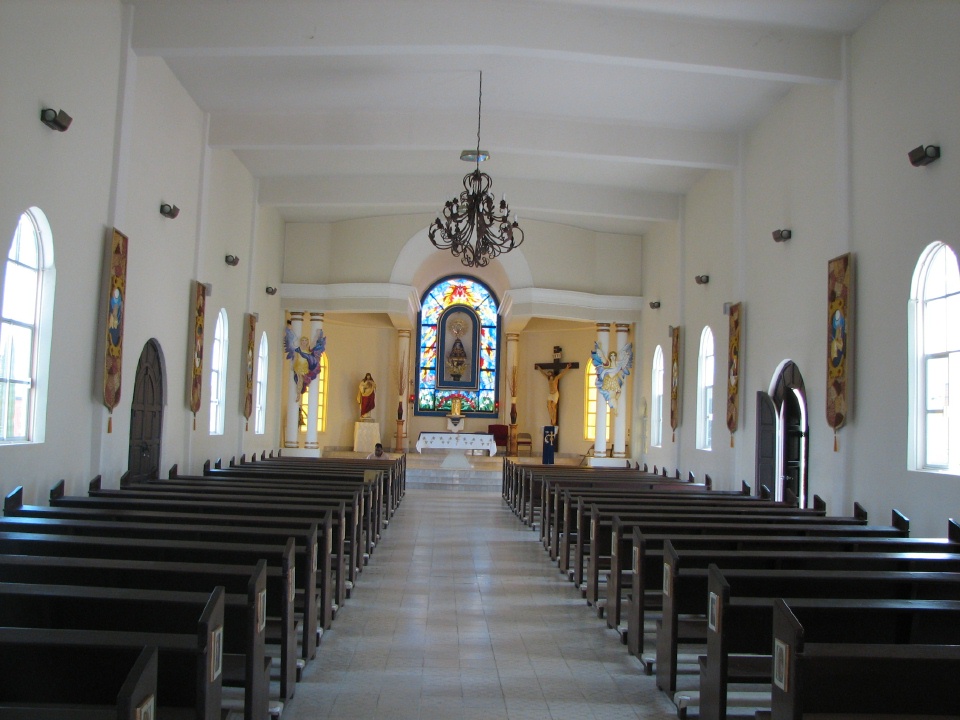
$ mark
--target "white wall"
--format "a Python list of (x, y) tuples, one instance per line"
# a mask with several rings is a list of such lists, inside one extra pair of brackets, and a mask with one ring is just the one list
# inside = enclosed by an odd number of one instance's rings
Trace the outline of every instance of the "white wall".
[[(21, 212), (34, 205), (42, 209), (50, 222), (58, 277), (53, 328), (51, 372), (45, 443), (0, 447), (0, 489), (5, 493), (23, 484), (27, 501), (45, 500), (50, 486), (63, 477), (77, 490), (99, 470), (96, 457), (101, 430), (102, 388), (94, 382), (96, 364), (102, 363), (99, 322), (102, 250), (108, 230), (120, 46), (121, 10), (116, 0), (95, 0), (88, 2), (16, 0), (0, 3), (0, 122), (0, 243), (5, 258)], [(39, 114), (43, 107), (65, 110), (74, 120), (67, 133), (57, 133), (40, 123)]]
[[(21, 212), (34, 204), (45, 212), (51, 224), (57, 273), (52, 355), (45, 443), (0, 447), (0, 488), (6, 493), (23, 483), (27, 502), (44, 502), (50, 485), (64, 477), (69, 493), (83, 493), (90, 478), (101, 473), (106, 485), (116, 484), (127, 465), (130, 407), (136, 370), (143, 345), (154, 338), (162, 347), (166, 385), (161, 473), (177, 462), (184, 471), (196, 471), (207, 457), (233, 456), (251, 444), (251, 451), (276, 448), (280, 362), (272, 362), (269, 435), (258, 438), (244, 428), (240, 402), (242, 382), (242, 325), (244, 311), (259, 312), (275, 353), (281, 350), (279, 299), (265, 295), (265, 285), (280, 285), (282, 261), (281, 222), (275, 210), (256, 211), (256, 183), (231, 152), (206, 150), (206, 118), (161, 60), (124, 53), (123, 8), (117, 0), (88, 0), (83, 3), (50, 0), (0, 4), (0, 118), (5, 134), (0, 146), (0, 227), (9, 239)], [(222, 438), (207, 435), (209, 387), (204, 386), (204, 404), (194, 432), (186, 401), (186, 369), (189, 338), (190, 281), (195, 278), (215, 286), (208, 303), (207, 358), (217, 311), (226, 306), (230, 320), (227, 428)], [(108, 414), (102, 403), (102, 379), (105, 284), (104, 249), (114, 226), (129, 237), (121, 400), (112, 417), (112, 432), (107, 434)], [(64, 108), (75, 120), (66, 133), (55, 133), (38, 122), (41, 107)], [(174, 221), (159, 216), (160, 202), (176, 204), (182, 212)], [(222, 257), (228, 252), (241, 256), (239, 267), (227, 267)]]
[[(835, 482), (846, 481), (849, 495), (866, 503), (879, 519), (885, 519), (890, 507), (899, 507), (911, 520), (915, 535), (944, 535), (948, 516), (956, 517), (960, 501), (960, 477), (906, 471), (907, 352), (906, 347), (906, 311), (913, 271), (922, 250), (931, 242), (940, 239), (960, 251), (960, 206), (957, 202), (960, 166), (955, 158), (960, 147), (960, 93), (960, 49), (956, 41), (960, 28), (960, 3), (926, 2), (890, 2), (854, 37), (851, 46), (852, 82), (851, 102), (852, 148), (852, 248), (857, 254), (856, 406), (851, 427), (841, 435), (841, 441), (854, 449), (847, 473), (836, 473)], [(906, 152), (922, 143), (942, 145), (943, 159), (924, 168), (911, 167)]]

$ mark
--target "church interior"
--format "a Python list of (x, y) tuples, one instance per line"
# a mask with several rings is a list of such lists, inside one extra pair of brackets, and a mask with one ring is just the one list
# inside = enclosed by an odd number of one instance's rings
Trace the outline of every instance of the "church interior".
[[(859, 506), (882, 524), (901, 512), (915, 537), (945, 537), (960, 503), (960, 315), (958, 166), (951, 151), (960, 147), (960, 3), (946, 0), (605, 0), (433, 1), (2, 0), (0, 6), (0, 230), (10, 242), (0, 291), (0, 489), (42, 506), (58, 481), (67, 495), (85, 495), (92, 478), (115, 490), (123, 476), (201, 475), (205, 463), (251, 456), (365, 459), (379, 442), (388, 455), (441, 477), (479, 467), (499, 482), (504, 456), (515, 463), (660, 470), (731, 492), (743, 487), (847, 517)], [(540, 705), (471, 706), (464, 684), (452, 717), (672, 717), (659, 691), (603, 712), (585, 699), (545, 714)], [(358, 675), (352, 715), (319, 699), (288, 717), (426, 717), (440, 706), (418, 697), (416, 713), (370, 709)], [(393, 521), (367, 578), (377, 602), (400, 602), (386, 545), (391, 531), (417, 545), (420, 537)], [(465, 511), (456, 503), (504, 504), (463, 492), (430, 499), (422, 512), (436, 521)], [(465, 219), (472, 193), (490, 191), (488, 213)], [(493, 241), (482, 253), (454, 236), (464, 227)], [(337, 658), (360, 652), (370, 632), (360, 628)]]

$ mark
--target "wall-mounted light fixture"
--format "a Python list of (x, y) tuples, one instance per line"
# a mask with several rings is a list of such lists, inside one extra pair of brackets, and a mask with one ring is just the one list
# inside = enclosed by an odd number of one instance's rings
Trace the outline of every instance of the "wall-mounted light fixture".
[(695, 278), (696, 283), (701, 285), (709, 283), (709, 275), (702, 274), (700, 275), (696, 275)]
[(267, 286), (265, 290), (267, 294), (272, 296), (276, 294), (277, 292), (277, 288), (272, 286)]
[(43, 108), (40, 114), (40, 118), (43, 123), (50, 128), (57, 131), (62, 132), (66, 131), (72, 122), (72, 117), (62, 110), (57, 111), (50, 108)]
[(227, 265), (232, 266), (237, 266), (239, 263), (239, 257), (231, 254), (225, 255), (225, 261)]
[(177, 206), (167, 203), (161, 203), (159, 210), (160, 214), (165, 217), (169, 219), (174, 219), (180, 214), (180, 210)]
[(648, 306), (652, 309), (659, 309), (661, 305), (661, 301), (651, 301)]
[(927, 165), (940, 158), (940, 146), (934, 145), (929, 145), (925, 146), (921, 145), (908, 152), (908, 156), (911, 164), (915, 167), (919, 167)]
[(792, 231), (789, 229), (777, 229), (772, 232), (772, 236), (775, 242), (780, 242), (790, 240), (792, 236)]

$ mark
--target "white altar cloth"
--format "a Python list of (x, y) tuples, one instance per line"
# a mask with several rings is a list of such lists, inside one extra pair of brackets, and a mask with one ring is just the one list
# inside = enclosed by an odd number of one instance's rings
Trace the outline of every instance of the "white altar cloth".
[(488, 450), (491, 457), (497, 453), (497, 447), (493, 436), (489, 434), (477, 433), (421, 432), (416, 445), (418, 452), (422, 453), (424, 448), (451, 450), (459, 449), (468, 450)]

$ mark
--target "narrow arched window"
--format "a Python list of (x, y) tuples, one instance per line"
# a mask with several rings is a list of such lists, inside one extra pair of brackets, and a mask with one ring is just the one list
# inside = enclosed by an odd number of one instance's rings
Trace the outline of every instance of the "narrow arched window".
[(908, 464), (911, 469), (960, 473), (960, 322), (960, 275), (956, 253), (941, 241), (928, 246), (920, 258), (915, 269), (912, 288), (909, 341), (910, 345), (910, 438), (911, 456)]
[(663, 391), (664, 369), (662, 348), (659, 344), (655, 349), (651, 372), (651, 397), (650, 420), (650, 447), (662, 447)]
[[(327, 388), (328, 378), (328, 356), (325, 352), (320, 358), (318, 374), (314, 381), (316, 385), (318, 398), (317, 407), (317, 432), (325, 432)], [(300, 395), (300, 419), (299, 428), (302, 433), (307, 430), (307, 420), (309, 412), (309, 389)]]
[(715, 360), (714, 355), (714, 337), (710, 327), (706, 326), (701, 335), (698, 363), (697, 428), (697, 449), (710, 450), (712, 446), (713, 401), (714, 371)]
[[(592, 358), (588, 358), (585, 364), (586, 371), (584, 375), (584, 439), (592, 441), (596, 439), (596, 423), (599, 395), (597, 389), (597, 369), (593, 362)], [(606, 414), (605, 428), (607, 441), (611, 441), (611, 418), (613, 414), (608, 407)], [(601, 398), (600, 402), (605, 402)]]
[(211, 352), (211, 385), (210, 414), (210, 435), (222, 435), (224, 431), (226, 398), (226, 383), (228, 348), (228, 325), (226, 309), (221, 309), (218, 315)]
[(258, 352), (258, 359), (255, 386), (255, 434), (261, 435), (265, 433), (265, 425), (267, 398), (267, 391), (269, 360), (268, 334), (264, 332), (261, 336)]
[(3, 278), (0, 318), (0, 442), (43, 442), (44, 436), (46, 397), (47, 393), (54, 276), (49, 223), (39, 208), (30, 208), (20, 216), (8, 253)]

